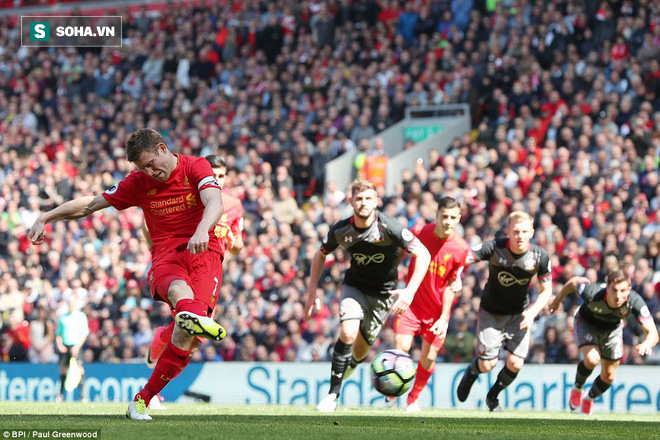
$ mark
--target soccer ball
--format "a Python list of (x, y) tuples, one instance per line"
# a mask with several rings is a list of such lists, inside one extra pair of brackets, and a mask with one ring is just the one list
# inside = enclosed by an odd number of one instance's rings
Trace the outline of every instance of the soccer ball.
[(380, 353), (374, 358), (371, 364), (371, 377), (374, 388), (382, 394), (389, 397), (401, 396), (413, 386), (415, 375), (415, 366), (413, 361), (409, 354), (403, 351), (391, 349)]

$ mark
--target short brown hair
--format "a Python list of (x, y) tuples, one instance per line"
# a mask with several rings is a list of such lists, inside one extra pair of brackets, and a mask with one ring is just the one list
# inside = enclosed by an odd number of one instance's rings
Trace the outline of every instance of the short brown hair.
[(521, 211), (514, 211), (509, 215), (508, 220), (508, 224), (509, 226), (515, 223), (523, 221), (528, 220), (531, 222), (533, 228), (534, 222), (533, 217), (529, 214), (525, 212)]
[(376, 188), (374, 184), (364, 179), (357, 179), (351, 183), (351, 194), (354, 195), (359, 192), (365, 191), (368, 190), (372, 190), (376, 191)]
[(133, 162), (137, 161), (142, 153), (146, 151), (156, 151), (158, 144), (162, 143), (165, 144), (165, 141), (161, 134), (155, 130), (150, 128), (145, 128), (137, 130), (130, 135), (126, 143), (126, 153), (128, 162)]
[(441, 198), (438, 203), (438, 207), (437, 209), (439, 213), (442, 209), (448, 209), (457, 208), (457, 206), (460, 210), (460, 205), (458, 201), (455, 199), (451, 197), (446, 196)]
[(222, 156), (218, 155), (209, 155), (204, 158), (208, 161), (212, 168), (227, 168), (227, 165), (225, 160)]
[(629, 283), (630, 284), (631, 283), (630, 278), (623, 270), (619, 269), (616, 270), (612, 272), (611, 272), (607, 275), (606, 280), (607, 285), (617, 284), (617, 283), (625, 281)]

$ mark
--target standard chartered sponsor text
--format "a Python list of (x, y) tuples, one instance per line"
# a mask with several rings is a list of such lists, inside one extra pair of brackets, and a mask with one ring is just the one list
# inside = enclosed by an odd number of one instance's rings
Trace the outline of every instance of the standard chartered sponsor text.
[(182, 203), (185, 201), (185, 197), (186, 196), (182, 195), (181, 196), (169, 198), (170, 199), (150, 201), (150, 208), (158, 208), (173, 205), (178, 203)]
[(151, 212), (154, 215), (163, 215), (176, 212), (182, 211), (186, 209), (187, 209), (188, 205), (182, 204), (184, 205), (179, 205), (171, 206), (159, 209), (152, 209)]

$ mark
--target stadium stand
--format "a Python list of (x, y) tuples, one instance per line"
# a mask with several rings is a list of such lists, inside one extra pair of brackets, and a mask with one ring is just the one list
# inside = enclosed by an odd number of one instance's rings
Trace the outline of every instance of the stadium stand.
[[(660, 0), (531, 2), (527, 0), (383, 1), (235, 1), (206, 6), (177, 4), (162, 12), (114, 10), (124, 17), (123, 48), (38, 50), (21, 47), (15, 20), (0, 17), (0, 348), (3, 361), (53, 362), (52, 330), (69, 297), (74, 294), (89, 317), (90, 335), (84, 349), (84, 362), (142, 362), (155, 327), (171, 320), (169, 309), (152, 301), (146, 279), (151, 257), (140, 230), (143, 215), (137, 210), (101, 212), (86, 220), (54, 223), (46, 243), (32, 247), (25, 233), (39, 213), (75, 196), (101, 193), (132, 170), (122, 149), (129, 132), (145, 125), (159, 130), (177, 152), (202, 156), (213, 153), (226, 156), (229, 167), (227, 188), (244, 203), (246, 248), (236, 257), (227, 255), (216, 316), (230, 334), (221, 344), (203, 343), (193, 360), (327, 361), (338, 320), (338, 286), (347, 263), (341, 251), (320, 282), (326, 300), (322, 311), (304, 323), (302, 298), (310, 261), (329, 224), (351, 213), (343, 189), (323, 180), (323, 164), (403, 117), (406, 106), (468, 102), (475, 130), (455, 140), (447, 156), (430, 155), (401, 177), (399, 195), (383, 199), (381, 208), (408, 226), (432, 219), (441, 193), (458, 198), (463, 203), (463, 234), (471, 244), (499, 235), (508, 212), (521, 209), (536, 216), (536, 240), (552, 257), (555, 290), (574, 274), (601, 281), (606, 268), (621, 263), (660, 323), (660, 194), (658, 183), (660, 137)], [(572, 363), (579, 358), (572, 331), (574, 303), (568, 299), (560, 316), (542, 315), (535, 325), (531, 362)], [(467, 273), (451, 320), (450, 334), (474, 330), (486, 268), (478, 265)], [(660, 362), (658, 349), (645, 361), (631, 350), (642, 332), (632, 320), (625, 329), (626, 363)], [(458, 340), (440, 355), (448, 362), (465, 361)], [(374, 351), (393, 347), (392, 328), (384, 330)]]

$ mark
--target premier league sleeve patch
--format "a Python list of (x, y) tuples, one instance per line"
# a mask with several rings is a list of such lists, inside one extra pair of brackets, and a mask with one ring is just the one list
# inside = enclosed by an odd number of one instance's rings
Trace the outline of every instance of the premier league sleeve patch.
[(119, 183), (112, 186), (105, 191), (106, 194), (111, 195), (115, 194), (117, 192)]

